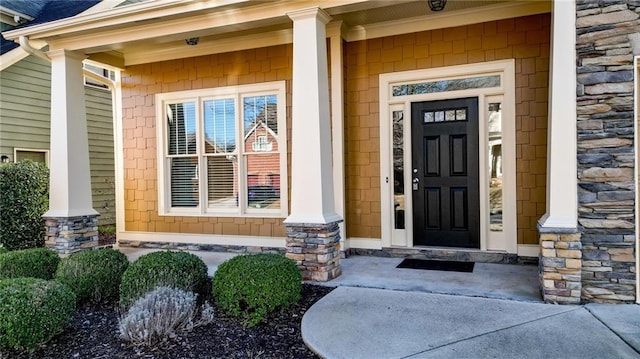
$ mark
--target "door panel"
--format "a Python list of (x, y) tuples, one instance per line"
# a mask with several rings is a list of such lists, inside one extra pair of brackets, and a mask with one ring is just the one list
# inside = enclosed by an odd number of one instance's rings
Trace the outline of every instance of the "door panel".
[(414, 245), (442, 246), (479, 248), (479, 197), (478, 98), (465, 98), (461, 99), (412, 103), (412, 194), (414, 206)]

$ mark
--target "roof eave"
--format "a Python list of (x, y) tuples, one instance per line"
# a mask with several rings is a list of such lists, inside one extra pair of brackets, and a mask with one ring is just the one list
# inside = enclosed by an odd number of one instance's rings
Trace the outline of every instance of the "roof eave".
[[(125, 6), (112, 8), (101, 12), (84, 13), (71, 17), (29, 27), (3, 32), (3, 36), (8, 40), (16, 40), (21, 36), (25, 36), (31, 39), (45, 39), (94, 28), (121, 24), (145, 20), (156, 17), (169, 16), (187, 12), (245, 2), (250, 0), (222, 0), (218, 1), (202, 0), (195, 1), (189, 0), (156, 0), (148, 2), (143, 2)], [(181, 10), (176, 12), (177, 7)]]

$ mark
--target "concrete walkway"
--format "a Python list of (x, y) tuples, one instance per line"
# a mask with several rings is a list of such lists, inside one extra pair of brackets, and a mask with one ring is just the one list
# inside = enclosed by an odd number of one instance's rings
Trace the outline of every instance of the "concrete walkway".
[(565, 306), (509, 300), (355, 287), (338, 287), (308, 310), (302, 320), (302, 334), (306, 344), (323, 358), (522, 358), (640, 358), (640, 305), (607, 305)]
[[(338, 287), (308, 310), (302, 321), (302, 336), (307, 345), (321, 357), (334, 359), (349, 358), (385, 359), (390, 358), (592, 358), (640, 358), (640, 306), (592, 304), (581, 306), (562, 306), (542, 303), (538, 292), (537, 267), (530, 265), (510, 265), (477, 263), (473, 273), (446, 272), (395, 268), (402, 259), (356, 256), (341, 260), (343, 275), (325, 285)], [(213, 275), (219, 264), (236, 254), (203, 252), (194, 251), (207, 263), (209, 275)], [(134, 248), (119, 248), (131, 260), (155, 250)]]

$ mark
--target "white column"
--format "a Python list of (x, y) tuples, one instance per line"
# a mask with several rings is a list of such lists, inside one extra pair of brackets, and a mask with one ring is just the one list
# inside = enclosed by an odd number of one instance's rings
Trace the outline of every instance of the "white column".
[(46, 53), (51, 60), (51, 120), (50, 151), (50, 200), (49, 209), (43, 217), (75, 217), (99, 214), (92, 207), (92, 198), (90, 176), (88, 143), (82, 61), (85, 55), (64, 50), (57, 50)]
[(316, 224), (329, 223), (341, 220), (340, 216), (335, 212), (330, 119), (327, 58), (325, 25), (331, 18), (320, 8), (309, 8), (287, 14), (293, 21), (292, 138), (292, 150), (291, 213), (284, 223), (311, 223)]
[(547, 175), (547, 212), (540, 220), (541, 230), (560, 229), (568, 230), (577, 228), (577, 176), (576, 87), (576, 56), (575, 1), (554, 0), (553, 4), (552, 23), (552, 38), (549, 95)]
[[(331, 83), (331, 115), (333, 163), (334, 197), (336, 213), (343, 218), (345, 210), (344, 161), (344, 89), (343, 50), (343, 40), (342, 33), (343, 25), (342, 21), (331, 22), (327, 27), (328, 35), (330, 39)], [(346, 239), (346, 232), (344, 222), (340, 226), (340, 230), (341, 244)], [(346, 246), (342, 245), (340, 247), (344, 250)]]

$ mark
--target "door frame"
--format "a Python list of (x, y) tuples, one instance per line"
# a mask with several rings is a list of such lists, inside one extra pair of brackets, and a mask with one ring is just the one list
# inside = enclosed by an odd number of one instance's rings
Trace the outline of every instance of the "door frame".
[[(480, 238), (480, 250), (500, 251), (510, 253), (518, 253), (517, 231), (515, 155), (516, 151), (515, 140), (516, 135), (515, 122), (515, 59), (481, 63), (381, 74), (379, 78), (380, 148), (380, 174), (382, 247), (413, 248), (413, 205), (411, 197), (411, 183), (405, 179), (410, 178), (411, 150), (411, 102), (417, 102), (472, 97), (478, 97), (479, 113), (479, 132)], [(484, 125), (487, 121), (486, 110), (489, 102), (502, 101), (503, 167), (503, 232), (489, 231), (488, 156), (487, 148), (488, 140), (488, 130)], [(403, 111), (404, 185), (405, 229), (394, 229), (393, 150), (391, 119), (395, 111)], [(392, 87), (398, 85), (443, 80), (474, 77), (484, 75), (500, 75), (500, 85), (495, 87), (399, 96), (393, 96)]]

